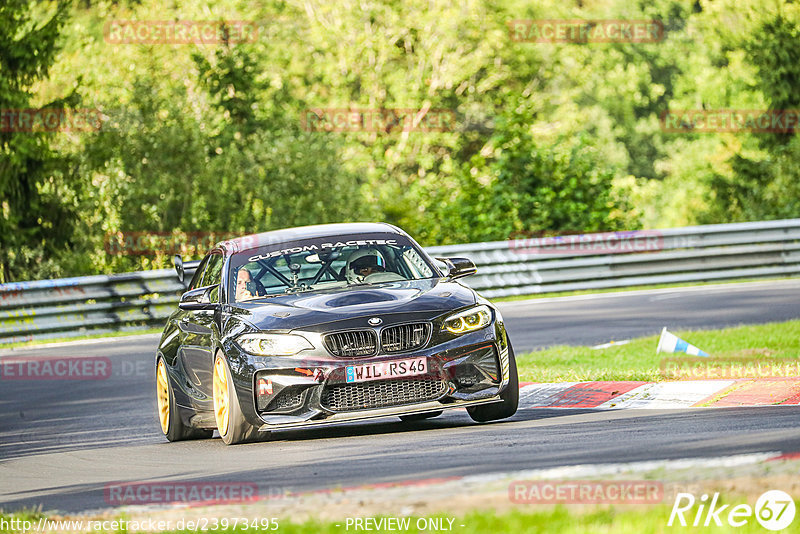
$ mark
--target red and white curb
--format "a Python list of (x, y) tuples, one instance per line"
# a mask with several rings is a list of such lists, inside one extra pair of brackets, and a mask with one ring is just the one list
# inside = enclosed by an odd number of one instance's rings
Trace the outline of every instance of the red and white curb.
[(781, 405), (800, 405), (800, 380), (785, 378), (713, 380), (690, 380), (653, 383), (636, 381), (602, 381), (522, 384), (520, 390), (520, 409), (534, 408), (657, 409), (696, 407), (725, 407)]

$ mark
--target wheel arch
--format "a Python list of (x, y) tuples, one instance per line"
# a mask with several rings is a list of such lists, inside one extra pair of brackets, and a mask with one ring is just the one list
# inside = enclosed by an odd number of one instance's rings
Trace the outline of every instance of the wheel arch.
[(254, 393), (254, 384), (255, 370), (242, 373), (242, 368), (249, 368), (249, 363), (246, 357), (242, 355), (241, 359), (237, 359), (236, 365), (232, 365), (232, 360), (222, 346), (217, 345), (213, 353), (212, 365), (214, 365), (218, 356), (221, 356), (226, 362), (231, 375), (232, 383), (228, 386), (233, 388), (239, 403), (239, 408), (245, 418), (250, 424), (260, 426), (263, 422), (256, 412)]

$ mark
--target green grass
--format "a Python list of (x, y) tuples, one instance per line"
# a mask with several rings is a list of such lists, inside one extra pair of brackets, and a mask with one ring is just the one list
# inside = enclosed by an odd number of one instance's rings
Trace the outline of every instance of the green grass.
[(154, 328), (135, 330), (125, 330), (93, 334), (89, 333), (79, 336), (44, 339), (18, 342), (6, 344), (0, 344), (0, 350), (4, 349), (25, 347), (43, 345), (55, 343), (86, 340), (113, 337), (121, 337), (161, 333), (164, 327), (154, 327)]
[[(630, 343), (603, 349), (594, 349), (584, 346), (558, 346), (530, 353), (516, 355), (520, 381), (545, 382), (603, 380), (628, 380), (659, 381), (665, 379), (661, 376), (660, 363), (665, 358), (681, 355), (655, 354), (659, 335), (634, 339)], [(800, 319), (786, 322), (744, 326), (716, 330), (694, 331), (677, 331), (673, 333), (715, 357), (726, 358), (743, 358), (780, 360), (784, 359), (795, 360), (800, 356)]]
[(640, 291), (644, 290), (674, 288), (690, 287), (725, 284), (732, 284), (748, 282), (764, 282), (796, 279), (796, 277), (768, 278), (748, 278), (725, 280), (719, 280), (703, 282), (683, 282), (663, 284), (655, 284), (635, 286), (615, 287), (608, 288), (570, 291), (537, 293), (533, 294), (491, 298), (491, 302), (508, 302), (535, 299), (596, 294)]
[[(594, 533), (605, 534), (640, 534), (670, 532), (677, 530), (688, 533), (709, 532), (709, 527), (694, 527), (667, 526), (672, 505), (663, 504), (654, 506), (593, 507), (579, 508), (566, 506), (538, 507), (523, 505), (514, 510), (502, 513), (490, 511), (476, 511), (464, 516), (455, 517), (443, 515), (430, 517), (444, 520), (444, 525), (448, 525), (447, 518), (453, 519), (452, 532), (459, 534), (511, 533), (572, 534)], [(357, 532), (352, 525), (347, 530), (345, 521), (309, 521), (298, 524), (279, 518), (279, 528), (274, 531), (268, 530), (242, 529), (214, 530), (209, 528), (206, 532), (279, 532), (283, 534), (339, 534), (347, 532)], [(745, 534), (765, 531), (752, 516), (743, 527), (734, 528), (725, 525), (726, 514), (720, 514), (724, 527), (713, 527), (713, 532)], [(411, 517), (410, 529), (395, 532), (437, 532), (432, 530), (416, 528), (418, 517)], [(0, 519), (7, 521), (15, 517), (24, 517), (32, 519), (34, 524), (38, 521), (38, 515), (25, 514), (12, 516), (0, 514)], [(0, 528), (0, 532), (16, 532), (12, 530)], [(170, 531), (171, 532), (196, 532), (193, 530)], [(377, 530), (377, 532), (392, 532), (387, 530)], [(353, 515), (358, 516), (357, 510), (353, 510)]]
[[(465, 516), (457, 517), (452, 524), (452, 532), (459, 534), (513, 533), (548, 534), (639, 534), (668, 532), (676, 530), (689, 533), (708, 532), (708, 527), (667, 527), (671, 506), (661, 505), (650, 507), (640, 507), (636, 506), (581, 509), (559, 506), (544, 509), (522, 505), (519, 509), (499, 514), (492, 511), (475, 511)], [(346, 531), (344, 521), (337, 527), (335, 523), (308, 522), (300, 525), (281, 523), (279, 532), (286, 534), (338, 534), (355, 531), (352, 526)], [(752, 518), (743, 528), (715, 527), (713, 532), (762, 533), (766, 531)], [(407, 532), (437, 532), (434, 530), (420, 530), (411, 527)], [(415, 525), (417, 518), (412, 518), (411, 525)]]

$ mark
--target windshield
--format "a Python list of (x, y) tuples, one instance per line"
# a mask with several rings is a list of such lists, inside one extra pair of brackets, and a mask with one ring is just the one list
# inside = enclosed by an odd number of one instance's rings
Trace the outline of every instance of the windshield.
[(282, 243), (244, 251), (233, 256), (230, 262), (229, 287), (228, 294), (234, 296), (230, 301), (239, 302), (305, 291), (430, 278), (435, 276), (435, 271), (409, 239), (397, 234), (361, 234), (311, 239)]

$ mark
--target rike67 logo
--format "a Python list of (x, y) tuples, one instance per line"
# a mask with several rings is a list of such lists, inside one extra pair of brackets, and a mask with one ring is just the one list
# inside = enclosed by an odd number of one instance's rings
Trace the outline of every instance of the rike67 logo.
[(677, 493), (667, 526), (686, 526), (690, 524), (695, 527), (722, 526), (725, 521), (730, 527), (740, 527), (745, 525), (755, 517), (756, 521), (764, 528), (773, 531), (779, 531), (785, 529), (792, 524), (796, 511), (795, 504), (791, 496), (781, 490), (771, 490), (762, 494), (757, 500), (754, 508), (747, 504), (739, 504), (731, 508), (731, 504), (719, 505), (719, 493), (714, 493), (709, 503), (709, 495), (703, 494), (698, 501), (691, 493)]

